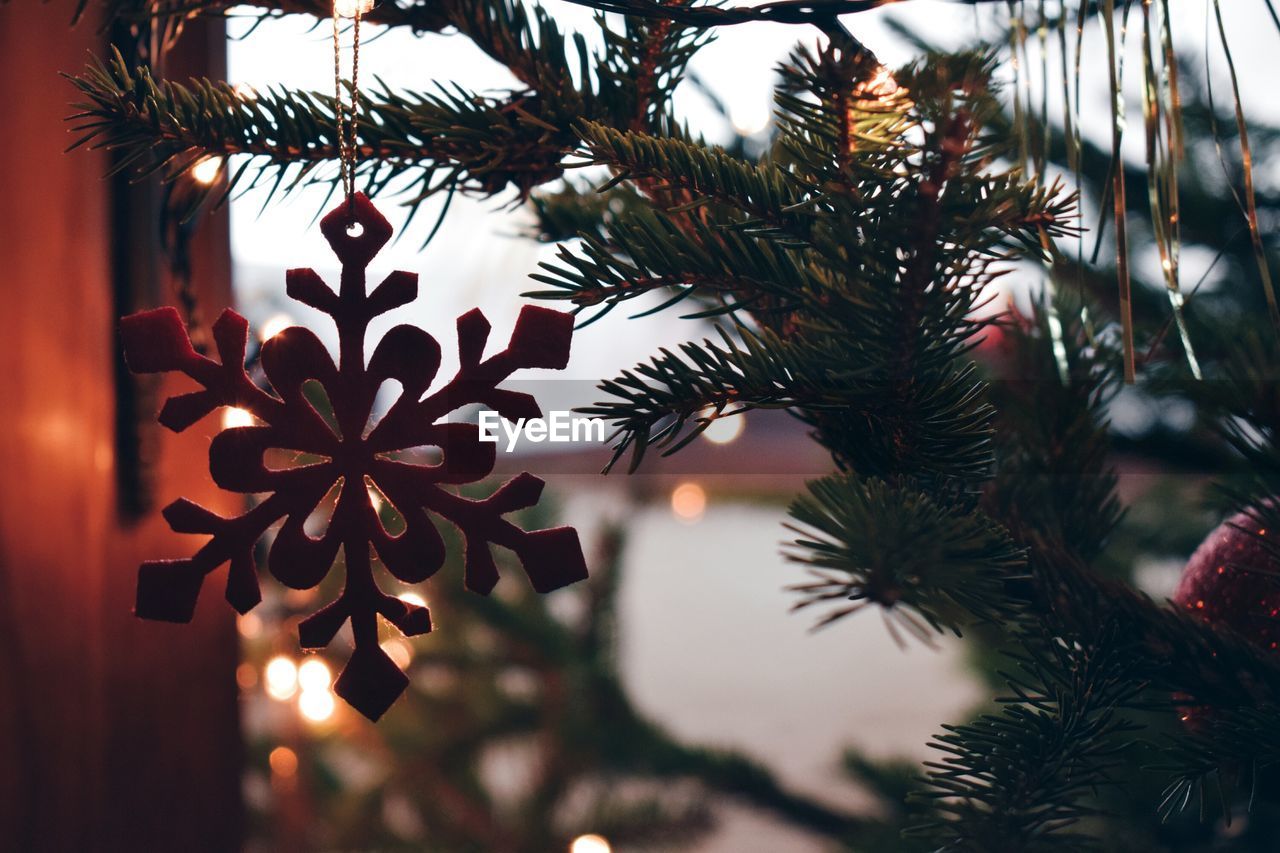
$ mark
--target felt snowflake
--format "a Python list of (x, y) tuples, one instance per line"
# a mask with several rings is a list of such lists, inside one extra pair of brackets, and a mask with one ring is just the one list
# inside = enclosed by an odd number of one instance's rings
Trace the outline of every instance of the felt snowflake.
[[(220, 361), (195, 352), (179, 314), (172, 307), (137, 313), (121, 321), (128, 367), (138, 373), (182, 372), (202, 389), (167, 399), (158, 420), (179, 433), (222, 405), (251, 412), (257, 424), (223, 429), (210, 443), (210, 472), (219, 488), (264, 497), (242, 515), (226, 518), (183, 498), (163, 511), (172, 530), (212, 537), (189, 559), (146, 562), (140, 566), (135, 607), (139, 618), (189, 622), (205, 575), (230, 562), (225, 597), (238, 612), (245, 613), (261, 601), (253, 549), (269, 527), (284, 519), (267, 554), (270, 572), (289, 588), (306, 589), (321, 583), (342, 549), (346, 581), (340, 597), (300, 623), (300, 643), (307, 648), (323, 648), (349, 619), (356, 647), (334, 690), (370, 719), (377, 719), (404, 690), (408, 679), (378, 646), (378, 614), (409, 636), (431, 631), (429, 611), (381, 591), (373, 575), (371, 549), (395, 578), (407, 583), (423, 582), (443, 565), (446, 547), (430, 516), (445, 518), (459, 529), (465, 542), (465, 585), (486, 595), (499, 579), (490, 544), (513, 550), (537, 592), (547, 592), (587, 577), (577, 531), (568, 527), (526, 532), (502, 516), (537, 503), (544, 482), (522, 473), (482, 500), (467, 499), (446, 486), (474, 482), (492, 473), (496, 445), (482, 441), (474, 424), (439, 422), (450, 412), (477, 402), (511, 420), (542, 416), (532, 396), (496, 387), (519, 368), (564, 368), (573, 332), (571, 315), (534, 306), (523, 307), (506, 350), (483, 358), (490, 325), (478, 309), (457, 320), (460, 368), (454, 377), (428, 394), (441, 362), (440, 346), (427, 332), (408, 324), (391, 328), (366, 361), (365, 342), (369, 320), (416, 299), (417, 275), (397, 271), (366, 293), (365, 268), (393, 234), (390, 225), (361, 193), (324, 217), (320, 228), (343, 265), (337, 293), (310, 268), (287, 271), (288, 296), (331, 316), (338, 330), (338, 364), (313, 332), (301, 327), (288, 328), (264, 342), (260, 362), (274, 394), (255, 385), (245, 369), (248, 322), (232, 310), (223, 311), (212, 330)], [(393, 535), (384, 526), (368, 486), (374, 485), (403, 518), (403, 530)], [(313, 537), (305, 525), (336, 484), (338, 495), (326, 530)], [(403, 391), (376, 423), (371, 422), (377, 389), (388, 379), (399, 383)], [(319, 381), (332, 405), (333, 427), (308, 401), (303, 385)], [(409, 461), (399, 451), (427, 446), (440, 449), (435, 465)], [(292, 451), (305, 465), (269, 468), (266, 453)]]

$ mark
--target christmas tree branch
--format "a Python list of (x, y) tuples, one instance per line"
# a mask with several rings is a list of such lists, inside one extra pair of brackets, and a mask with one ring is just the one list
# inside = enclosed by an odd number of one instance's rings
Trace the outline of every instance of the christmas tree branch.
[(796, 609), (827, 603), (838, 605), (819, 620), (820, 627), (875, 603), (918, 639), (930, 643), (930, 632), (955, 631), (975, 618), (988, 621), (1008, 618), (1016, 612), (1003, 595), (1004, 584), (1024, 572), (1025, 556), (1001, 526), (978, 512), (944, 506), (921, 491), (875, 479), (862, 480), (849, 474), (811, 482), (789, 509), (800, 537), (793, 545), (791, 559), (810, 568), (816, 579), (790, 588), (803, 596)]
[(1177, 704), (1199, 717), (1228, 721), (1174, 751), (1173, 778), (1161, 809), (1168, 815), (1181, 809), (1210, 774), (1228, 775), (1255, 765), (1239, 753), (1244, 743), (1265, 743), (1263, 732), (1250, 733), (1258, 710), (1276, 707), (1280, 694), (1280, 667), (1243, 638), (1152, 602), (1126, 584), (1098, 576), (1087, 563), (1100, 552), (1119, 516), (1108, 458), (1105, 401), (1114, 382), (1112, 354), (1088, 347), (1076, 312), (1058, 311), (1068, 319), (1062, 336), (1051, 336), (1046, 309), (1007, 328), (1010, 367), (1017, 376), (1041, 376), (1055, 364), (1054, 341), (1066, 345), (1067, 380), (1016, 380), (995, 386), (993, 397), (1000, 406), (999, 472), (986, 498), (988, 508), (1012, 530), (1031, 555), (1027, 580), (1010, 578), (1002, 598), (1019, 613), (1011, 622), (1017, 645), (1036, 651), (1029, 677), (1011, 681), (1017, 700), (1002, 713), (950, 731), (937, 741), (950, 757), (931, 768), (933, 810), (944, 817), (920, 828), (942, 840), (947, 850), (984, 850), (997, 837), (1019, 849), (1076, 849), (1083, 839), (1064, 831), (1091, 812), (1089, 789), (1109, 781), (1121, 735), (1133, 729), (1134, 714)]
[(601, 305), (605, 307), (597, 317), (621, 303), (657, 290), (675, 289), (660, 308), (676, 305), (693, 295), (716, 296), (721, 302), (715, 307), (702, 306), (691, 316), (710, 316), (757, 304), (767, 296), (769, 311), (787, 310), (821, 290), (821, 283), (801, 257), (780, 241), (673, 217), (657, 211), (639, 210), (610, 225), (607, 244), (598, 238), (585, 236), (576, 253), (562, 246), (558, 253), (559, 264), (542, 263), (545, 273), (532, 274), (533, 279), (550, 285), (555, 289), (530, 292), (528, 296), (572, 301), (578, 309)]
[(1107, 783), (1124, 739), (1137, 728), (1120, 711), (1135, 700), (1142, 686), (1114, 631), (1094, 633), (1087, 644), (1060, 644), (1051, 636), (1022, 635), (1032, 653), (1018, 661), (1018, 672), (1009, 682), (1015, 694), (998, 714), (985, 714), (972, 724), (949, 727), (930, 744), (946, 757), (926, 764), (930, 789), (919, 795), (936, 817), (914, 827), (911, 832), (929, 836), (947, 853), (984, 853), (991, 850), (1016, 850), (1022, 853), (1081, 849), (1089, 839), (1066, 831), (1092, 812), (1084, 802), (1099, 787)]
[[(85, 100), (78, 104), (72, 130), (82, 135), (74, 142), (123, 151), (118, 169), (136, 165), (142, 174), (157, 172), (172, 181), (204, 157), (239, 158), (239, 164), (225, 163), (226, 180), (206, 185), (201, 201), (216, 193), (220, 201), (239, 188), (271, 181), (273, 193), (309, 180), (336, 184), (337, 170), (319, 168), (336, 162), (337, 152), (332, 96), (281, 89), (265, 93), (242, 93), (223, 83), (196, 80), (187, 85), (155, 80), (146, 68), (129, 69), (118, 52), (107, 64), (92, 64), (82, 76), (71, 78)], [(542, 105), (515, 94), (505, 101), (453, 93), (399, 95), (383, 88), (374, 98), (362, 97), (358, 170), (371, 190), (396, 182), (418, 202), (438, 191), (460, 185), (482, 193), (495, 193), (510, 183), (525, 189), (560, 175), (559, 161), (573, 140), (536, 114)]]
[(722, 150), (682, 139), (619, 131), (604, 124), (588, 122), (577, 129), (588, 156), (587, 165), (605, 165), (611, 168), (615, 176), (611, 184), (627, 180), (639, 182), (659, 192), (676, 190), (701, 204), (717, 202), (739, 211), (748, 218), (738, 226), (745, 229), (769, 228), (798, 236), (795, 232), (806, 230), (806, 218), (800, 208), (806, 204), (807, 189), (798, 184), (792, 174), (774, 165), (749, 163)]
[[(628, 19), (619, 30), (600, 22), (610, 49), (604, 56), (591, 52), (580, 35), (568, 37), (544, 10), (509, 0), (446, 0), (414, 28), (452, 27), (509, 70), (522, 87), (503, 96), (479, 96), (454, 85), (428, 93), (397, 94), (382, 85), (373, 98), (361, 97), (359, 167), (367, 193), (392, 188), (408, 196), (411, 207), (438, 192), (459, 190), (491, 195), (512, 187), (524, 199), (533, 188), (561, 177), (563, 158), (578, 144), (572, 126), (585, 119), (638, 129), (657, 130), (668, 120), (666, 103), (687, 62), (704, 40), (695, 30)], [(276, 88), (268, 93), (238, 92), (221, 83), (194, 80), (186, 84), (156, 81), (145, 68), (131, 70), (119, 54), (71, 79), (85, 98), (75, 119), (82, 139), (123, 151), (122, 166), (141, 164), (142, 175), (158, 172), (171, 181), (202, 157), (236, 158), (223, 169), (229, 178), (192, 194), (193, 208), (212, 197), (222, 200), (247, 180), (249, 186), (271, 181), (275, 189), (316, 181), (336, 186), (337, 169), (317, 167), (336, 160), (332, 96)], [(193, 6), (167, 10), (178, 17), (225, 8)]]

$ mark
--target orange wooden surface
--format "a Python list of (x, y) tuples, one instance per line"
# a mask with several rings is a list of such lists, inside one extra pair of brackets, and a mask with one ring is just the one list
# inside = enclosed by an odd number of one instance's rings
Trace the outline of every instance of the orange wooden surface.
[[(82, 69), (88, 50), (103, 51), (91, 24), (68, 28), (71, 3), (17, 0), (0, 8), (0, 848), (15, 850), (207, 851), (236, 849), (239, 837), (239, 744), (235, 680), (236, 642), (232, 613), (221, 599), (221, 571), (207, 582), (193, 626), (140, 623), (131, 614), (136, 566), (145, 557), (186, 555), (198, 540), (169, 533), (155, 511), (135, 525), (117, 517), (114, 472), (113, 313), (105, 155), (82, 151), (64, 155), (71, 88), (56, 72)], [(212, 422), (180, 435), (160, 438), (154, 491), (159, 507), (183, 494), (223, 512), (235, 505), (209, 485), (205, 454)], [(209, 317), (230, 298), (225, 220), (206, 222), (195, 248), (196, 278)], [(188, 46), (185, 60), (221, 50), (219, 41), (206, 39)]]

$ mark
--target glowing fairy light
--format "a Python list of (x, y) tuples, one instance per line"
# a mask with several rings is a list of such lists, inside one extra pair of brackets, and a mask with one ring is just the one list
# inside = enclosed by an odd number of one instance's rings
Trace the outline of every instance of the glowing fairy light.
[(268, 759), (273, 775), (284, 778), (291, 778), (297, 773), (298, 761), (296, 753), (288, 747), (281, 746), (274, 749), (270, 752)]
[(332, 681), (332, 674), (329, 667), (325, 661), (318, 657), (311, 657), (300, 666), (297, 671), (297, 682), (304, 693), (323, 691), (328, 689)]
[(258, 674), (253, 664), (246, 662), (237, 666), (236, 673), (236, 677), (237, 685), (243, 690), (248, 690), (254, 687), (258, 682)]
[(229, 429), (242, 427), (253, 426), (256, 422), (254, 416), (248, 411), (242, 408), (236, 407), (228, 407), (223, 410), (222, 421), (222, 425), (224, 429)]
[(250, 613), (237, 617), (237, 628), (240, 635), (246, 639), (253, 639), (260, 635), (262, 625), (261, 620), (256, 614)]
[(865, 93), (880, 97), (891, 94), (899, 88), (897, 83), (888, 67), (881, 66), (865, 85)]
[(271, 339), (286, 329), (294, 325), (294, 321), (289, 315), (282, 313), (278, 313), (269, 318), (260, 328), (260, 340), (264, 342)]
[(197, 162), (191, 169), (192, 179), (198, 183), (207, 186), (212, 184), (217, 180), (222, 168), (222, 159), (213, 157), (206, 157)]
[(426, 600), (419, 594), (412, 592), (406, 592), (398, 595), (398, 599), (408, 604), (420, 607), (426, 607)]
[(729, 117), (735, 131), (742, 136), (754, 136), (767, 128), (772, 117), (769, 102), (762, 99), (753, 99), (749, 101), (734, 102), (729, 108)]
[(673, 490), (671, 497), (671, 507), (674, 514), (681, 520), (687, 522), (697, 522), (705, 512), (707, 501), (707, 497), (704, 489), (696, 483), (687, 482), (679, 485)]
[(332, 717), (336, 709), (336, 703), (332, 693), (327, 688), (318, 690), (304, 690), (300, 696), (298, 706), (300, 714), (309, 722), (320, 723), (327, 721)]
[[(714, 444), (722, 445), (732, 442), (742, 433), (745, 426), (745, 421), (742, 415), (718, 416), (702, 433), (703, 437)], [(714, 417), (714, 409), (703, 414), (708, 417)]]
[(570, 853), (611, 853), (612, 849), (610, 844), (604, 837), (594, 834), (587, 834), (575, 838), (570, 846)]
[(267, 694), (278, 701), (284, 701), (290, 698), (297, 692), (298, 684), (298, 668), (292, 660), (284, 656), (276, 656), (269, 661), (264, 672)]

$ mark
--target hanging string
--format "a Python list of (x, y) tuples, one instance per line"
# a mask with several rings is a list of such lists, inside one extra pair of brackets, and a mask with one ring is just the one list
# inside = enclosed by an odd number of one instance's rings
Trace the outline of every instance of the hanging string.
[[(355, 190), (356, 161), (358, 153), (359, 75), (360, 38), (361, 18), (367, 7), (363, 0), (335, 0), (333, 7), (333, 30), (336, 132), (342, 188), (348, 204), (352, 203)], [(353, 22), (352, 72), (349, 92), (350, 102), (349, 106), (344, 105), (341, 71), (341, 48), (340, 41), (341, 21), (343, 17), (351, 18)]]

